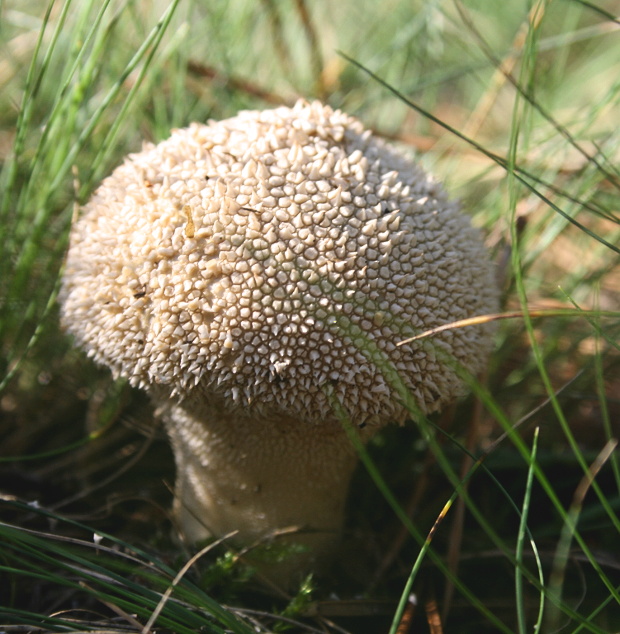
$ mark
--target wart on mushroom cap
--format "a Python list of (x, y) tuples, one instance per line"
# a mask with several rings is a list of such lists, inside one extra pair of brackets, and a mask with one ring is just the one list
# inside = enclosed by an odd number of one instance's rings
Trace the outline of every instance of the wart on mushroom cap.
[(304, 539), (319, 555), (331, 548), (340, 529), (347, 486), (356, 459), (333, 407), (335, 401), (367, 437), (389, 421), (401, 422), (409, 415), (389, 374), (395, 370), (421, 411), (432, 412), (463, 392), (456, 365), (475, 373), (483, 366), (492, 342), (488, 326), (448, 329), (428, 339), (397, 346), (400, 341), (440, 325), (496, 310), (497, 298), (491, 267), (477, 232), (440, 187), (411, 160), (363, 128), (358, 120), (321, 104), (299, 102), (292, 108), (243, 112), (234, 118), (174, 131), (170, 139), (132, 155), (101, 184), (73, 229), (61, 296), (63, 323), (94, 359), (149, 391), (160, 408), (175, 451), (178, 472), (176, 507), (189, 539), (236, 530), (244, 543), (293, 524), (313, 530)]

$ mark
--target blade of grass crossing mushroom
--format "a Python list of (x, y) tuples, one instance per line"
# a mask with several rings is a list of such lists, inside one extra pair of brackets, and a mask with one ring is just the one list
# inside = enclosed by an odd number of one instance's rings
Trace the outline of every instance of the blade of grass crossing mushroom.
[[(522, 318), (524, 315), (523, 311), (512, 311), (490, 315), (481, 315), (452, 322), (433, 328), (406, 339), (400, 341), (395, 344), (401, 346), (414, 341), (423, 339), (448, 330), (487, 323), (492, 321), (509, 319)], [(534, 318), (545, 317), (580, 316), (586, 317), (588, 315), (600, 317), (617, 317), (617, 311), (586, 311), (577, 307), (577, 310), (567, 309), (533, 309), (529, 311), (529, 315)]]

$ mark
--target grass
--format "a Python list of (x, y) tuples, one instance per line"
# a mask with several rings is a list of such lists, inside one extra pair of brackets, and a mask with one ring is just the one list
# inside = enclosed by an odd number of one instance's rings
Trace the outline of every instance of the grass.
[[(4, 0), (0, 5), (0, 481), (0, 622), (6, 631), (279, 631), (320, 631), (609, 632), (620, 629), (620, 462), (615, 441), (620, 435), (620, 207), (618, 159), (620, 152), (620, 22), (611, 0), (488, 3), (480, 0), (285, 2), (281, 0), (73, 1)], [(332, 573), (306, 582), (295, 596), (265, 594), (237, 555), (217, 545), (195, 558), (174, 540), (169, 509), (174, 470), (170, 452), (145, 397), (92, 366), (59, 330), (55, 299), (71, 220), (101, 179), (144, 139), (159, 141), (175, 126), (294, 101), (297, 96), (322, 99), (353, 114), (382, 135), (417, 151), (422, 164), (441, 179), (485, 233), (500, 274), (504, 313), (486, 380), (467, 377), (474, 396), (427, 420), (411, 407), (417, 425), (387, 430), (364, 449), (351, 495), (345, 543)]]

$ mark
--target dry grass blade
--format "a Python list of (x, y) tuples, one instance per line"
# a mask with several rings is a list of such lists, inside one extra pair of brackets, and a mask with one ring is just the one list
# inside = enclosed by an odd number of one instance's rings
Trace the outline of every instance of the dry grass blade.
[(267, 103), (276, 105), (289, 104), (294, 100), (290, 98), (286, 98), (254, 83), (248, 80), (234, 76), (230, 76), (212, 67), (191, 59), (188, 63), (188, 70), (192, 73), (201, 77), (209, 79), (227, 86), (231, 89), (243, 93)]
[(323, 76), (324, 63), (321, 48), (321, 41), (309, 11), (305, 0), (295, 0), (295, 5), (308, 40), (310, 47), (310, 55), (313, 72), (316, 82), (315, 88), (317, 95), (320, 99), (324, 99), (326, 95), (326, 91)]
[(184, 566), (179, 571), (172, 581), (169, 587), (163, 594), (158, 604), (147, 622), (141, 630), (141, 634), (150, 634), (153, 626), (157, 620), (176, 587), (191, 568), (198, 560), (221, 544), (232, 538), (236, 533), (236, 531), (230, 533), (206, 546), (188, 560)]
[[(412, 337), (400, 341), (395, 345), (400, 346), (416, 341), (424, 339), (445, 331), (460, 328), (485, 324), (490, 322), (511, 319), (521, 319), (525, 316), (523, 311), (513, 311), (503, 313), (477, 316), (456, 321), (430, 329)], [(569, 309), (553, 310), (555, 309), (537, 309), (533, 308), (527, 312), (531, 318), (548, 317), (560, 317), (581, 316), (585, 317), (589, 314), (596, 316), (602, 316), (615, 317), (616, 313), (612, 311), (585, 311)]]
[(441, 616), (439, 612), (436, 600), (432, 598), (425, 603), (425, 610), (430, 634), (442, 634), (444, 630), (442, 624)]

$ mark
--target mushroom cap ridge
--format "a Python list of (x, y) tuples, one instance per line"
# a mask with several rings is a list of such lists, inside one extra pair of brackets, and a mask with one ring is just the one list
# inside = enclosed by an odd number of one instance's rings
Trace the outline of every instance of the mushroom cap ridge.
[(408, 415), (377, 356), (395, 370), (423, 412), (431, 412), (462, 393), (454, 362), (475, 373), (484, 365), (492, 342), (490, 326), (449, 329), (427, 339), (397, 346), (405, 338), (453, 321), (496, 311), (497, 299), (492, 269), (479, 236), (439, 184), (402, 153), (364, 129), (358, 120), (321, 104), (299, 102), (292, 108), (241, 112), (235, 118), (174, 131), (169, 139), (129, 156), (98, 188), (73, 229), (61, 295), (63, 324), (96, 361), (110, 367), (114, 374), (157, 394), (187, 397), (252, 416), (283, 416), (313, 423), (335, 419), (331, 398), (337, 398), (354, 423), (376, 425)]

